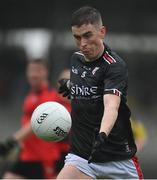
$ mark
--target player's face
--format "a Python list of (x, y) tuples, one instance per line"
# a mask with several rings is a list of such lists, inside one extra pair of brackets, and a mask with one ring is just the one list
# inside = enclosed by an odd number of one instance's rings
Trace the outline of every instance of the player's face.
[(104, 49), (103, 42), (103, 41), (105, 34), (106, 31), (104, 26), (100, 25), (84, 24), (83, 25), (79, 27), (77, 26), (72, 26), (72, 32), (75, 39), (77, 45), (80, 50), (85, 56), (87, 59), (91, 61), (96, 59), (102, 55)]
[(28, 63), (26, 74), (29, 84), (34, 88), (38, 88), (39, 87), (40, 89), (41, 84), (46, 80), (47, 80), (48, 73), (46, 67), (44, 65), (36, 63), (30, 63), (29, 65)]

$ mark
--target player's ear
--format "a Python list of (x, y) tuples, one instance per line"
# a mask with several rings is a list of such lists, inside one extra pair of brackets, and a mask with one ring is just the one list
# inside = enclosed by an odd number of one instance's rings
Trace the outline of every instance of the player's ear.
[(100, 31), (100, 35), (102, 39), (104, 39), (106, 34), (106, 27), (105, 26), (101, 26)]

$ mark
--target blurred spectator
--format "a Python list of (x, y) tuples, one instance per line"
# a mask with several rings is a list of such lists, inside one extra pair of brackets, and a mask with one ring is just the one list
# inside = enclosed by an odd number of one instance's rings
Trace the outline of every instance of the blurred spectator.
[(131, 118), (131, 122), (133, 133), (135, 138), (135, 142), (137, 147), (137, 152), (138, 152), (142, 151), (144, 146), (146, 145), (147, 141), (147, 131), (143, 123), (140, 121), (134, 118)]
[[(57, 97), (57, 90), (51, 90), (49, 86), (48, 75), (48, 67), (45, 60), (39, 59), (35, 59), (37, 60), (30, 61), (27, 66), (26, 74), (28, 82), (30, 86), (30, 90), (26, 97), (24, 101), (23, 108), (23, 115), (21, 120), (22, 126), (18, 131), (13, 134), (13, 136), (2, 143), (0, 143), (0, 155), (3, 157), (7, 157), (8, 153), (9, 155), (15, 147), (20, 147), (20, 150), (17, 162), (9, 162), (9, 165), (6, 170), (4, 174), (3, 178), (10, 179), (23, 179), (21, 178), (38, 179), (53, 178), (56, 176), (55, 167), (56, 161), (61, 158), (61, 153), (70, 146), (66, 146), (66, 144), (62, 144), (53, 142), (46, 142), (40, 139), (32, 133), (32, 130), (30, 125), (30, 121), (33, 110), (40, 104), (47, 101), (57, 101), (61, 103), (64, 101)], [(68, 106), (64, 102), (63, 105)], [(69, 110), (69, 104), (68, 107)]]
[[(140, 120), (134, 117), (136, 116), (134, 115), (131, 118), (131, 124), (135, 140), (135, 141), (137, 148), (137, 152), (141, 152), (142, 151), (144, 146), (145, 146), (147, 142), (147, 138), (148, 134), (147, 135), (147, 130), (143, 122)], [(138, 108), (138, 112), (139, 114), (139, 108), (136, 107), (140, 107), (138, 103), (134, 97), (130, 96), (128, 98), (128, 103), (132, 110), (134, 110), (131, 112), (133, 112), (137, 111)], [(133, 114), (135, 113), (131, 113)]]

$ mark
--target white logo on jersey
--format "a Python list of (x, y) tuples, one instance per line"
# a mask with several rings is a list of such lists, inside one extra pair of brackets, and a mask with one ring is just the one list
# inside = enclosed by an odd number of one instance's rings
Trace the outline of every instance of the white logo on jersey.
[(90, 71), (91, 69), (91, 67), (83, 66), (83, 68)]
[(123, 143), (125, 144), (126, 152), (131, 152), (128, 142)]
[(72, 71), (74, 74), (78, 74), (78, 70), (73, 66), (72, 67)]
[(99, 67), (95, 67), (92, 72), (93, 76), (95, 74), (98, 69), (99, 71)]
[(86, 76), (87, 72), (88, 71), (84, 71), (81, 75), (82, 79), (83, 78)]
[(77, 84), (71, 87), (71, 94), (74, 95), (75, 94), (76, 95), (87, 96), (97, 94), (97, 88), (99, 88), (95, 86), (91, 87), (81, 86), (80, 88)]

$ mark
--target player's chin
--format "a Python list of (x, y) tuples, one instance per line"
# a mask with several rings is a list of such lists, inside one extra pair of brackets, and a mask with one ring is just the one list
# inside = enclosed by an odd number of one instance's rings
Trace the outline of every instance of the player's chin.
[(83, 54), (88, 60), (89, 58), (89, 60), (93, 58), (93, 55), (91, 53), (87, 53), (83, 52)]
[(90, 55), (86, 56), (85, 55), (86, 59), (88, 59), (90, 61), (94, 61), (96, 58), (94, 56)]

